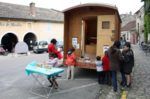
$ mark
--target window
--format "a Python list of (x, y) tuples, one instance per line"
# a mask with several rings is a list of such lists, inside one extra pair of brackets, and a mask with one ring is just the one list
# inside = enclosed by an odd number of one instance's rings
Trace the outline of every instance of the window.
[(103, 21), (102, 24), (102, 29), (109, 29), (110, 27), (110, 22), (108, 21)]

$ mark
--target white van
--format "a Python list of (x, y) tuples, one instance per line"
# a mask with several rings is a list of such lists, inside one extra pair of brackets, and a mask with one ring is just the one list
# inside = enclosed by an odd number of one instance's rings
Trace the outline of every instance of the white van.
[(33, 52), (35, 53), (39, 53), (48, 52), (48, 42), (46, 41), (38, 41), (37, 43), (36, 41), (33, 47)]

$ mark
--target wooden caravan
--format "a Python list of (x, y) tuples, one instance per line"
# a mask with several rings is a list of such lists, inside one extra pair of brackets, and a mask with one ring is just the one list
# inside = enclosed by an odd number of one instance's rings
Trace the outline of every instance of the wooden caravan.
[(72, 47), (75, 47), (76, 51), (75, 52), (78, 58), (77, 59), (77, 66), (81, 68), (95, 69), (95, 57), (98, 56), (103, 56), (105, 50), (106, 50), (111, 46), (114, 41), (119, 39), (120, 35), (120, 27), (121, 21), (117, 8), (113, 6), (100, 4), (84, 4), (69, 8), (65, 10), (64, 11), (64, 58), (66, 58), (67, 50)]

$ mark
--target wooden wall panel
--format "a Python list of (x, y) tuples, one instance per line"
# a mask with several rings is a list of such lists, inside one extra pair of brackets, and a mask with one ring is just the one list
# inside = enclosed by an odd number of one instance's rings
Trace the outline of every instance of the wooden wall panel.
[[(103, 56), (103, 47), (104, 45), (108, 45), (111, 46), (113, 42), (111, 40), (111, 36), (112, 36), (115, 34), (111, 31), (115, 30), (115, 16), (113, 15), (99, 15), (98, 18), (98, 24), (97, 39), (97, 55)], [(110, 28), (108, 29), (102, 29), (102, 22), (105, 21), (109, 21), (110, 23)]]

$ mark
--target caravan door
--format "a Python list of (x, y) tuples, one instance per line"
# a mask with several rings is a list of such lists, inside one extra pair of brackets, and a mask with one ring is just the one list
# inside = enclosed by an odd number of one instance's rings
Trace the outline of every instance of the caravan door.
[(116, 25), (115, 20), (115, 15), (100, 15), (98, 16), (97, 27), (97, 50), (96, 55), (104, 56), (103, 55), (105, 50), (107, 50), (112, 44), (114, 39), (115, 33), (115, 25), (116, 27), (115, 23)]

